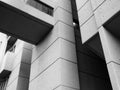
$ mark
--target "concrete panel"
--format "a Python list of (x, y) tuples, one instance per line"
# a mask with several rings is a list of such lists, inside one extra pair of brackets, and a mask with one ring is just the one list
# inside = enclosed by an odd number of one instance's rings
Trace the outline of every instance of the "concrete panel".
[(78, 72), (77, 64), (72, 63), (63, 59), (62, 61), (62, 58), (60, 62), (61, 62), (60, 66), (61, 64), (61, 84), (67, 86), (74, 88), (79, 89), (80, 85), (79, 87), (79, 83)]
[(16, 45), (15, 52), (14, 52), (16, 56), (19, 52), (20, 54), (20, 52), (23, 48), (24, 44), (24, 41), (18, 39), (15, 44)]
[(33, 45), (29, 43), (25, 42), (24, 43), (23, 47), (27, 49), (32, 50), (33, 49)]
[(111, 81), (111, 82), (113, 89), (114, 90), (120, 90), (120, 72), (119, 74), (120, 70), (120, 65), (116, 63), (112, 62), (108, 64), (107, 65), (108, 69)]
[(120, 1), (118, 0), (107, 0), (94, 12), (97, 23), (98, 27), (102, 26), (107, 20), (108, 20), (115, 14), (120, 10)]
[(54, 27), (54, 28), (51, 33), (47, 36), (45, 40), (38, 45), (36, 46), (34, 46), (33, 51), (32, 57), (32, 61), (33, 61), (41, 54), (49, 47), (50, 47), (51, 43), (52, 45), (56, 39), (60, 37), (70, 41), (73, 42), (75, 42), (74, 35), (74, 31), (73, 27), (70, 26), (63, 23), (63, 22), (60, 21), (57, 23), (56, 24)]
[(54, 62), (59, 58), (60, 58), (60, 39), (57, 39), (59, 40), (55, 41), (53, 45), (49, 47), (47, 51), (43, 54), (35, 61), (31, 64), (31, 73), (30, 80), (31, 80), (36, 77), (39, 73), (43, 72), (46, 68)]
[(30, 72), (30, 64), (21, 63), (19, 74), (20, 78), (21, 77), (29, 78)]
[(65, 86), (60, 86), (57, 88), (53, 90), (80, 90), (75, 88)]
[[(14, 89), (13, 90), (28, 90), (28, 85), (29, 81), (28, 77), (29, 79), (30, 69), (30, 64), (25, 63), (24, 64), (22, 60), (23, 56), (22, 58), (23, 50), (21, 50), (20, 54), (19, 52), (15, 59), (15, 62), (13, 64), (13, 69), (11, 73), (9, 78), (8, 85), (9, 87), (8, 90), (12, 90), (10, 89), (9, 88), (12, 88)], [(22, 77), (27, 78), (25, 79), (19, 79), (19, 77)], [(16, 83), (13, 82), (15, 82), (18, 77), (18, 79)], [(13, 88), (14, 87), (12, 86), (17, 87), (16, 89)], [(26, 50), (31, 51), (31, 50), (26, 49)], [(25, 55), (27, 56), (26, 53)], [(27, 81), (25, 80), (27, 79)], [(27, 84), (27, 88), (26, 86)]]
[(18, 78), (16, 78), (13, 82), (13, 83), (8, 86), (7, 86), (6, 90), (17, 90), (17, 88)]
[(0, 70), (0, 72), (4, 70), (12, 71), (13, 69), (13, 63), (15, 59), (14, 56), (15, 58), (15, 56), (13, 52), (6, 52), (6, 53), (3, 60)]
[(73, 62), (77, 62), (76, 57), (75, 49), (75, 45), (74, 44), (63, 39), (58, 39), (58, 40), (54, 42), (54, 44), (47, 49), (46, 52), (45, 52), (37, 59), (36, 60), (36, 61), (32, 63), (31, 68), (31, 75), (30, 80), (31, 80), (36, 76), (43, 71), (50, 65), (55, 62), (58, 58), (64, 58), (68, 60)]
[(94, 10), (100, 6), (105, 0), (91, 0), (92, 5), (93, 9)]
[(95, 17), (93, 16), (81, 27), (80, 31), (81, 30), (82, 43), (84, 43), (89, 39), (95, 35), (98, 31), (97, 29), (97, 25), (95, 19)]
[(73, 26), (73, 25), (72, 21), (73, 23), (72, 18), (72, 13), (70, 13), (63, 9), (59, 7), (55, 10), (54, 15), (55, 19), (55, 23), (59, 21), (63, 21), (62, 22), (67, 24), (71, 26)]
[(70, 26), (65, 24), (66, 23), (58, 22), (58, 33), (59, 37), (63, 38), (72, 42), (75, 42), (74, 32), (74, 28)]
[(10, 75), (8, 83), (8, 86), (14, 82), (14, 79), (15, 81), (17, 77), (18, 77), (20, 69), (20, 64), (18, 65), (17, 66), (12, 72)]
[(39, 0), (46, 4), (54, 8), (55, 8), (55, 2), (54, 1), (56, 0)]
[(0, 34), (0, 69), (3, 62), (4, 55), (6, 50), (7, 44), (7, 36), (5, 34), (1, 33)]
[(60, 62), (57, 62), (54, 64), (41, 74), (35, 78), (35, 79), (30, 82), (29, 86), (29, 90), (52, 90), (53, 89), (60, 84), (61, 80), (61, 66)]
[(76, 0), (77, 8), (78, 12), (81, 8), (82, 7), (83, 7), (85, 3), (89, 1), (90, 0)]
[(30, 50), (34, 49), (33, 48), (33, 45), (29, 43), (23, 41), (19, 39), (18, 39), (15, 44), (16, 46), (15, 53), (17, 54), (19, 51), (20, 50), (23, 48)]
[(22, 50), (22, 54), (21, 58), (22, 56), (21, 62), (22, 62), (26, 63), (31, 64), (32, 51), (27, 49), (22, 48), (24, 49)]
[(61, 50), (60, 55), (61, 53), (60, 57), (68, 60), (76, 63), (77, 62), (76, 53), (75, 44), (70, 42), (63, 39), (60, 39), (61, 44), (60, 42)]
[(80, 25), (82, 25), (93, 15), (92, 6), (90, 1), (88, 1), (78, 12), (78, 14)]
[(66, 10), (71, 13), (72, 13), (71, 8), (71, 1), (69, 0), (58, 0), (56, 4), (56, 5), (55, 9), (59, 7), (60, 7)]
[(6, 90), (28, 90), (28, 86), (29, 80), (25, 78), (19, 77), (17, 77), (13, 82), (13, 84), (12, 82), (9, 86), (8, 85)]
[(79, 88), (78, 74), (77, 69), (77, 65), (73, 63), (66, 61), (65, 61), (61, 59), (60, 59), (51, 66), (47, 69), (41, 74), (35, 78), (35, 79), (31, 81), (29, 86), (29, 90), (34, 90), (32, 89), (36, 90), (40, 90), (38, 89), (43, 90), (51, 90), (55, 88), (57, 86), (63, 84), (61, 85), (65, 85), (75, 88)]
[(14, 70), (16, 66), (21, 62), (22, 56), (22, 49), (16, 54), (15, 59), (13, 63), (13, 68)]
[[(29, 80), (29, 79), (21, 77), (18, 77), (17, 89), (15, 90), (28, 90)], [(11, 88), (10, 90), (12, 90)], [(35, 90), (35, 89), (34, 88), (34, 90)]]
[(118, 41), (117, 38), (115, 38), (112, 34), (102, 27), (99, 29), (99, 32), (101, 39), (102, 44), (104, 53), (105, 55), (106, 61), (107, 63), (111, 61), (118, 62), (116, 63), (120, 63), (120, 59), (119, 61), (120, 57), (120, 54), (119, 56), (120, 50), (120, 43), (119, 39)]

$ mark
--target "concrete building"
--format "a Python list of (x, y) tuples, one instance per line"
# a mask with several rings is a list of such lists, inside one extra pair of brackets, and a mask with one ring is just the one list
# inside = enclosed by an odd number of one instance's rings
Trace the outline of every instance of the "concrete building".
[(119, 80), (120, 72), (120, 40), (120, 31), (119, 33), (120, 25), (120, 0), (0, 0), (0, 62), (0, 90), (120, 90), (120, 78)]

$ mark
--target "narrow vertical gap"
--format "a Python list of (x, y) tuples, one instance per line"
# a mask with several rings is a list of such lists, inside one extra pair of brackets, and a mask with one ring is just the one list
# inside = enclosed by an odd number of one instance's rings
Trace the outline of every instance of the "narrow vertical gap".
[[(77, 57), (77, 61), (79, 77), (80, 86), (80, 90), (112, 90), (112, 88), (110, 80), (108, 73), (107, 67), (104, 59), (104, 53), (103, 55), (99, 55), (99, 53), (97, 54), (91, 49), (90, 48), (89, 46), (88, 48), (88, 44), (82, 44), (80, 28), (79, 23), (78, 14), (76, 4), (76, 0), (71, 0), (72, 9), (73, 21), (74, 30), (75, 36), (76, 49)], [(101, 56), (103, 57), (100, 57)]]

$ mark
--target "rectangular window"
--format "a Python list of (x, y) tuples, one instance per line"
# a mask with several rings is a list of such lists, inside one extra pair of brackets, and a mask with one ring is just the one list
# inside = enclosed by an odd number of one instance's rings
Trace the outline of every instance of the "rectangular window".
[(38, 0), (27, 0), (27, 4), (28, 4), (33, 7), (49, 15), (53, 16), (53, 8), (49, 6)]

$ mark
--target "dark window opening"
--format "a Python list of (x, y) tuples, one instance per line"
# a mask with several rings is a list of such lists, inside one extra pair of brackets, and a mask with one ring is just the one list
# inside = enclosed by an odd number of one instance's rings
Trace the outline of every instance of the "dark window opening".
[(49, 15), (53, 16), (53, 8), (49, 6), (38, 0), (28, 0), (27, 3), (28, 4), (41, 11)]

